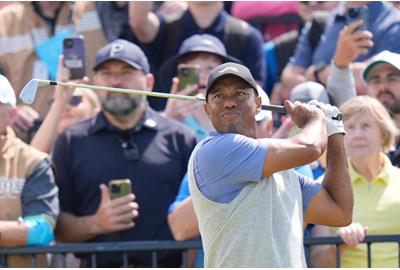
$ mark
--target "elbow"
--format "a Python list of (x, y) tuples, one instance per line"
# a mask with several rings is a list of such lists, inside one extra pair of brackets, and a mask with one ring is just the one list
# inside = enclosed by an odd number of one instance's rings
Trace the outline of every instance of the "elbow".
[(186, 240), (183, 233), (182, 232), (179, 220), (177, 220), (177, 219), (173, 213), (171, 214), (169, 214), (167, 220), (168, 220), (168, 224), (170, 228), (172, 235), (176, 241), (182, 241)]
[(318, 159), (323, 153), (325, 148), (320, 145), (314, 144), (309, 144), (307, 145), (306, 146), (307, 150), (307, 154), (305, 156), (307, 160), (305, 160), (305, 164), (311, 163)]

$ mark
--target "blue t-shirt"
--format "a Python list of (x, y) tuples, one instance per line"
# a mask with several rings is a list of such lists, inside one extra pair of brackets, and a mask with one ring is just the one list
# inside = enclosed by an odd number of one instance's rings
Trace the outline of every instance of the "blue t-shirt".
[[(400, 44), (398, 38), (400, 31), (400, 12), (391, 4), (383, 2), (372, 2), (367, 5), (369, 15), (367, 24), (367, 28), (373, 35), (373, 40), (374, 46), (368, 50), (368, 54), (362, 54), (354, 61), (358, 62), (363, 61), (384, 50), (388, 50), (396, 53), (400, 53)], [(301, 67), (306, 68), (314, 64), (321, 63), (329, 64), (334, 55), (339, 34), (341, 30), (348, 22), (345, 16), (341, 15), (337, 7), (332, 13), (319, 42), (314, 51), (312, 51), (308, 36), (310, 35), (310, 22), (303, 29), (296, 47), (294, 55), (290, 60), (290, 64)]]
[[(224, 134), (220, 134), (216, 132), (211, 132), (209, 137), (204, 140), (202, 146), (197, 153), (194, 164), (194, 173), (197, 186), (204, 196), (213, 201), (220, 203), (229, 203), (235, 198), (246, 185), (252, 182), (257, 182), (263, 180), (262, 171), (264, 162), (268, 149), (268, 139), (254, 139), (238, 134), (228, 133)], [(305, 211), (310, 201), (321, 189), (321, 185), (312, 179), (298, 174), (298, 180), (302, 191), (303, 211)]]

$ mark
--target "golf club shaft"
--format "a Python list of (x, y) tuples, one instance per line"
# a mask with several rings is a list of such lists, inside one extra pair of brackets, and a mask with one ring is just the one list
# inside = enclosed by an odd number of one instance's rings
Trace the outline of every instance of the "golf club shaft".
[[(40, 80), (40, 85), (58, 85), (68, 87), (73, 87), (86, 88), (91, 89), (97, 91), (109, 91), (122, 93), (143, 95), (148, 96), (164, 98), (171, 98), (183, 100), (201, 101), (205, 101), (205, 98), (197, 96), (192, 96), (176, 94), (156, 92), (141, 90), (127, 89), (111, 87), (99, 86), (90, 85), (84, 84), (80, 84), (72, 82), (62, 82), (46, 80)], [(262, 105), (262, 109), (280, 113), (286, 113), (286, 109), (282, 106), (276, 105)]]

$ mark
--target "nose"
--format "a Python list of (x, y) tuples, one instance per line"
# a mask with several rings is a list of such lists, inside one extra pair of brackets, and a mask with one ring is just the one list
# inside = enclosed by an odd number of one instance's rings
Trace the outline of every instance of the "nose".
[(224, 108), (229, 108), (227, 109), (234, 108), (238, 105), (237, 104), (234, 96), (230, 95), (227, 95), (224, 100)]
[(378, 95), (381, 91), (382, 92), (388, 91), (389, 87), (389, 84), (387, 80), (383, 80), (379, 83), (378, 88)]

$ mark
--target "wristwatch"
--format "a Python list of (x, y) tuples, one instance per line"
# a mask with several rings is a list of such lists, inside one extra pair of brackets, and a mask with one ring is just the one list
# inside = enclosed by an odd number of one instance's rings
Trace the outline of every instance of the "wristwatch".
[(314, 76), (316, 80), (316, 82), (320, 83), (320, 84), (324, 85), (321, 81), (319, 77), (319, 72), (323, 70), (327, 65), (324, 61), (321, 61), (317, 62), (314, 66)]

